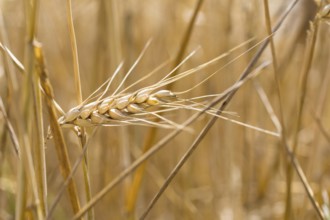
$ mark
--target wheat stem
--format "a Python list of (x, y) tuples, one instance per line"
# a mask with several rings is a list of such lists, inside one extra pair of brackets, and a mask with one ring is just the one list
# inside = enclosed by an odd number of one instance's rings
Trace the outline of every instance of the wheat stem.
[[(60, 166), (60, 170), (62, 174), (64, 179), (65, 179), (70, 175), (71, 171), (71, 167), (68, 155), (67, 148), (63, 135), (62, 131), (57, 121), (57, 116), (55, 107), (53, 103), (54, 96), (53, 94), (53, 90), (48, 78), (44, 61), (43, 53), (39, 44), (35, 48), (35, 54), (40, 70), (40, 82), (43, 89), (45, 93), (45, 97), (49, 118), (51, 130), (54, 138), (55, 146)], [(74, 213), (78, 213), (80, 209), (79, 197), (77, 191), (76, 186), (73, 180), (70, 180), (68, 184), (68, 189), (70, 200)]]

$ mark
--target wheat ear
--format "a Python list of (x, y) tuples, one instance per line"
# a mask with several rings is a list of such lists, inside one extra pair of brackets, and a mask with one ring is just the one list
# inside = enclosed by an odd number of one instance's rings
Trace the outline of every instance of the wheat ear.
[[(139, 116), (140, 113), (148, 113), (148, 109), (154, 106), (160, 107), (165, 104), (169, 103), (171, 101), (176, 101), (177, 99), (176, 95), (172, 92), (168, 90), (163, 90), (153, 91), (152, 88), (146, 88), (132, 93), (126, 94), (122, 94), (113, 96), (109, 96), (101, 100), (94, 101), (84, 105), (75, 107), (70, 110), (63, 116), (59, 119), (59, 123), (63, 126), (68, 125), (75, 125), (85, 127), (90, 126), (105, 125), (114, 124), (119, 121), (125, 121), (134, 119), (138, 120), (139, 119), (131, 116)], [(145, 121), (141, 121), (142, 119), (139, 120), (142, 122), (147, 122)]]

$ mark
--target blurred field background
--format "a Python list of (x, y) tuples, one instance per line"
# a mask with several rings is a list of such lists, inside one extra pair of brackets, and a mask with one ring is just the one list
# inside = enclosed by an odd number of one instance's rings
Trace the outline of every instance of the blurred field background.
[[(330, 76), (330, 50), (329, 1), (299, 0), (274, 36), (275, 59), (272, 55), (269, 43), (258, 60), (258, 64), (269, 61), (276, 64), (275, 72), (272, 63), (254, 78), (247, 81), (234, 95), (223, 116), (276, 133), (271, 135), (224, 120), (219, 118), (152, 208), (146, 219), (317, 219), (322, 217), (330, 220), (329, 205), (330, 181), (330, 100), (328, 87)], [(280, 0), (226, 0), (183, 1), (127, 0), (72, 1), (72, 14), (78, 54), (82, 93), (82, 98), (86, 98), (113, 74), (120, 62), (124, 61), (123, 69), (110, 87), (110, 91), (114, 91), (138, 57), (148, 41), (152, 40), (144, 55), (130, 76), (125, 80), (124, 87), (133, 83), (165, 63), (157, 73), (134, 87), (130, 91), (154, 84), (168, 73), (191, 52), (196, 50), (196, 54), (183, 64), (178, 73), (191, 69), (229, 51), (238, 45), (245, 44), (224, 58), (196, 73), (171, 85), (171, 91), (176, 92), (188, 90), (215, 71), (219, 70), (214, 76), (196, 88), (179, 96), (186, 99), (213, 94), (219, 94), (234, 84), (268, 36), (264, 4), (268, 3), (271, 25), (275, 25), (294, 1)], [(0, 95), (4, 105), (0, 112), (0, 219), (72, 219), (77, 211), (72, 208), (72, 195), (64, 190), (58, 203), (55, 199), (61, 191), (64, 182), (54, 140), (46, 138), (50, 122), (45, 101), (42, 102), (43, 138), (37, 131), (37, 116), (32, 112), (36, 109), (28, 79), (28, 65), (35, 72), (36, 58), (33, 59), (31, 35), (42, 44), (45, 62), (56, 101), (65, 112), (79, 104), (75, 88), (74, 65), (68, 23), (68, 1), (32, 1), (0, 0), (0, 37), (2, 48), (0, 67)], [(132, 172), (94, 203), (83, 217), (87, 219), (139, 219), (176, 165), (212, 116), (203, 113), (190, 127), (171, 140), (145, 163), (145, 167)], [(147, 145), (152, 146), (168, 134), (171, 130), (133, 125), (116, 127), (99, 126), (94, 134), (91, 127), (86, 129), (88, 148), (87, 161), (88, 171), (80, 164), (73, 178), (76, 185), (81, 209), (103, 189), (143, 154)], [(80, 140), (72, 129), (62, 128), (71, 166), (78, 160), (82, 152)], [(195, 112), (179, 109), (163, 115), (180, 124)], [(26, 67), (24, 72), (13, 64), (13, 56), (9, 56), (4, 46)], [(23, 155), (19, 158), (13, 149), (15, 136)], [(44, 154), (44, 171), (38, 167), (37, 157)], [(274, 124), (277, 119), (284, 130), (282, 134)], [(298, 176), (296, 170), (300, 170), (307, 178), (302, 180)], [(38, 139), (45, 140), (38, 152)], [(260, 98), (260, 93), (264, 93), (269, 101)], [(90, 197), (86, 194), (86, 185), (90, 187)], [(300, 163), (295, 168), (292, 158)], [(13, 126), (12, 132), (8, 128), (8, 121)], [(269, 114), (269, 107), (273, 108), (274, 114)], [(24, 99), (25, 94), (30, 94), (30, 99)], [(42, 179), (46, 181), (41, 191)], [(22, 109), (30, 109), (26, 115)], [(291, 151), (295, 157), (289, 157)]]

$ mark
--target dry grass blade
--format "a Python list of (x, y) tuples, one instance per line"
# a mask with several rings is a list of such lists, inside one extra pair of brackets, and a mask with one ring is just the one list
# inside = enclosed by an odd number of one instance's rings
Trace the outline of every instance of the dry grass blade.
[[(328, 87), (330, 80), (330, 75), (328, 72), (325, 77), (323, 81), (321, 86), (319, 99), (318, 101), (319, 105), (317, 107), (315, 115), (315, 119), (320, 130), (323, 135), (326, 139), (329, 144), (330, 142), (330, 134), (328, 134), (322, 122), (322, 115), (324, 110), (325, 102), (326, 104), (326, 99), (328, 92)], [(330, 61), (327, 65), (329, 67), (326, 69), (330, 69)]]
[(315, 198), (314, 193), (299, 163), (299, 162), (292, 151), (291, 151), (289, 146), (285, 143), (284, 143), (287, 155), (288, 155), (293, 166), (298, 175), (299, 178), (302, 183), (305, 190), (309, 199), (318, 215), (319, 219), (325, 219), (325, 217), (324, 213), (319, 204)]
[(306, 56), (304, 61), (304, 65), (302, 69), (301, 76), (301, 80), (299, 98), (297, 119), (295, 129), (293, 147), (293, 151), (295, 152), (297, 144), (298, 139), (297, 138), (298, 132), (300, 129), (302, 121), (302, 113), (304, 109), (305, 97), (306, 95), (308, 78), (312, 63), (314, 55), (315, 47), (317, 38), (319, 22), (320, 22), (320, 16), (321, 15), (317, 14), (314, 20), (310, 25), (310, 37), (308, 46), (306, 50)]
[[(311, 30), (310, 37), (305, 54), (305, 58), (303, 64), (304, 64), (302, 69), (300, 87), (298, 95), (297, 120), (296, 120), (293, 137), (292, 154), (295, 154), (297, 149), (298, 143), (298, 133), (301, 128), (302, 120), (302, 115), (305, 107), (305, 103), (307, 88), (308, 79), (313, 59), (317, 37), (319, 24), (321, 15), (318, 13), (314, 19), (314, 20), (310, 25)], [(289, 165), (287, 172), (288, 172), (287, 195), (287, 199), (286, 218), (287, 220), (292, 218), (291, 213), (291, 186), (293, 175), (292, 167)], [(322, 211), (313, 196), (312, 197), (313, 193), (310, 193), (311, 196), (309, 197), (314, 205), (315, 208), (318, 213), (320, 218), (324, 218)]]
[(0, 111), (1, 111), (7, 127), (9, 134), (10, 138), (11, 138), (14, 149), (15, 152), (18, 157), (20, 157), (20, 147), (19, 142), (17, 136), (9, 119), (7, 115), (6, 110), (3, 103), (1, 96), (0, 99)]
[[(52, 87), (49, 81), (46, 71), (46, 67), (45, 67), (43, 54), (40, 45), (35, 45), (35, 54), (37, 62), (41, 71), (40, 74), (40, 79), (41, 85), (45, 93), (45, 98), (47, 106), (48, 114), (49, 112), (50, 125), (54, 140), (56, 148), (57, 155), (60, 163), (60, 169), (62, 174), (65, 180), (70, 174), (71, 172), (71, 167), (67, 151), (67, 149), (61, 129), (57, 121), (57, 116), (55, 108), (53, 102), (54, 97)], [(78, 213), (80, 210), (80, 206), (79, 199), (77, 191), (76, 186), (73, 180), (71, 179), (68, 184), (68, 190), (70, 198), (71, 203), (74, 213)]]
[[(241, 122), (241, 121), (226, 117), (222, 115), (217, 114), (215, 110), (213, 109), (211, 110), (205, 112), (205, 113), (219, 118), (234, 124), (245, 127), (246, 128), (257, 131), (261, 133), (262, 133), (276, 137), (280, 137), (282, 135), (278, 132), (269, 130), (256, 126), (247, 123)], [(199, 111), (202, 109), (198, 108), (190, 107), (185, 106), (186, 109), (190, 109), (195, 111)]]
[[(198, 0), (195, 7), (186, 31), (185, 32), (180, 45), (181, 45), (177, 55), (173, 66), (176, 67), (182, 61), (192, 34), (192, 32), (194, 28), (198, 14), (200, 13), (200, 10), (203, 4), (204, 0)], [(167, 88), (167, 89), (171, 89), (173, 84), (170, 84)], [(177, 73), (172, 74), (175, 76), (176, 74)], [(175, 71), (178, 72), (178, 69)]]
[(38, 180), (35, 171), (32, 157), (31, 153), (32, 151), (28, 141), (26, 139), (26, 144), (24, 148), (22, 149), (23, 151), (22, 155), (21, 162), (24, 166), (26, 178), (26, 182), (31, 184), (32, 192), (33, 196), (35, 207), (36, 205), (36, 214), (38, 219), (43, 219), (45, 215), (46, 211), (44, 196), (45, 196), (42, 191), (38, 191), (44, 186), (38, 186), (37, 181)]
[[(279, 103), (280, 115), (280, 119), (282, 123), (275, 119), (276, 118), (274, 114), (273, 115), (268, 101), (264, 95), (262, 93), (261, 89), (258, 90), (259, 96), (261, 96), (264, 103), (266, 107), (269, 106), (268, 108), (268, 112), (273, 122), (277, 127), (279, 130), (277, 131), (281, 132), (283, 140), (286, 140), (285, 134), (286, 136), (284, 129), (282, 132), (282, 128), (281, 123), (282, 125), (284, 124), (284, 120), (282, 115), (283, 109), (282, 104), (283, 100), (282, 99), (282, 95), (280, 89), (280, 83), (278, 77), (278, 68), (276, 55), (274, 42), (272, 37), (271, 39), (270, 43), (273, 65), (274, 75), (276, 87), (277, 94)], [(291, 185), (290, 168), (286, 170), (287, 174), (287, 178), (286, 180), (287, 186), (285, 212), (285, 219), (290, 219), (291, 211)], [(263, 2), (264, 6), (264, 11), (267, 30), (267, 33), (270, 34), (272, 26), (271, 25), (271, 20), (270, 16), (268, 0), (264, 0)], [(286, 161), (286, 167), (290, 167), (290, 165), (289, 161)]]
[(73, 21), (72, 8), (72, 2), (71, 0), (67, 0), (66, 2), (67, 12), (67, 19), (69, 32), (70, 38), (70, 43), (72, 52), (73, 62), (74, 75), (75, 79), (75, 84), (76, 92), (78, 103), (81, 103), (83, 99), (82, 98), (81, 84), (79, 67), (79, 63), (77, 46), (75, 33)]
[[(272, 28), (270, 15), (269, 8), (268, 0), (264, 0), (263, 2), (264, 6), (264, 10), (267, 30), (267, 34), (270, 35), (272, 34)], [(277, 74), (277, 61), (275, 48), (274, 41), (272, 36), (270, 36), (270, 43), (272, 56), (273, 66), (275, 74)]]
[(24, 67), (23, 65), (15, 56), (8, 48), (4, 46), (0, 43), (0, 47), (3, 52), (8, 54), (8, 55), (17, 68), (20, 72), (24, 73)]
[(281, 124), (279, 120), (275, 114), (273, 109), (268, 98), (265, 92), (258, 81), (256, 80), (253, 81), (255, 87), (262, 102), (266, 109), (268, 114), (272, 121), (278, 133), (279, 132), (280, 134), (281, 130)]
[[(175, 187), (169, 187), (167, 191), (166, 192), (166, 197), (173, 203), (179, 205), (177, 206), (182, 206), (182, 202), (184, 205), (184, 209), (188, 210), (195, 215), (197, 215), (201, 218), (203, 216), (199, 215), (197, 207), (195, 206), (191, 200), (187, 198), (180, 195), (180, 190)], [(160, 187), (165, 179), (162, 174), (158, 171), (156, 166), (155, 165), (154, 167), (152, 163), (149, 163), (146, 167), (146, 172), (152, 176), (152, 181), (153, 181)], [(141, 150), (137, 148), (133, 148), (133, 153), (135, 158), (137, 158), (142, 154)], [(144, 164), (140, 165), (143, 166), (143, 165)]]
[(1, 8), (0, 10), (0, 30), (1, 28), (0, 35), (0, 41), (4, 42), (2, 43), (4, 44), (0, 43), (0, 47), (4, 53), (4, 59), (5, 65), (4, 65), (7, 70), (6, 69), (6, 73), (8, 73), (8, 77), (9, 81), (10, 82), (8, 86), (12, 87), (11, 90), (15, 91), (17, 91), (18, 87), (17, 77), (16, 77), (15, 73), (14, 68), (11, 62), (9, 62), (9, 58), (12, 58), (10, 59), (14, 60), (10, 52), (3, 44), (5, 45), (9, 45), (8, 35), (6, 31), (3, 18), (3, 13)]

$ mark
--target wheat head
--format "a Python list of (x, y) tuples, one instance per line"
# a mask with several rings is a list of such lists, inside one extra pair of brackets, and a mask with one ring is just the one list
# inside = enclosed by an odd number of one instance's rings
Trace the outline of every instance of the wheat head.
[(167, 104), (171, 101), (175, 101), (178, 100), (176, 95), (172, 92), (168, 90), (161, 90), (155, 91), (151, 88), (146, 88), (135, 92), (127, 94), (122, 94), (111, 96), (106, 97), (106, 98), (75, 107), (71, 109), (63, 116), (58, 120), (59, 124), (63, 126), (70, 126), (74, 125), (84, 127), (91, 126), (104, 125), (108, 125), (115, 124), (116, 122), (134, 119), (134, 117), (141, 113), (148, 113), (148, 109), (153, 106), (162, 107), (162, 105)]

